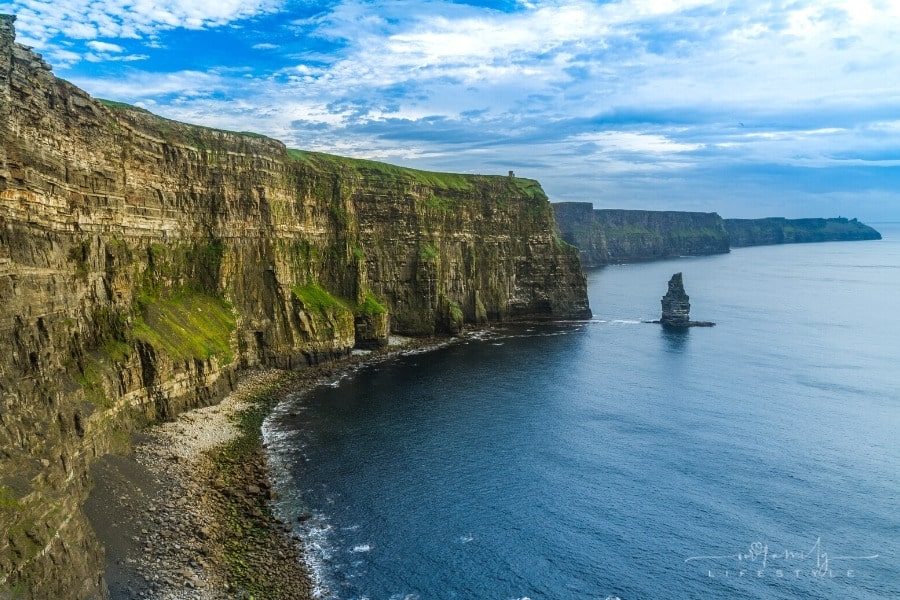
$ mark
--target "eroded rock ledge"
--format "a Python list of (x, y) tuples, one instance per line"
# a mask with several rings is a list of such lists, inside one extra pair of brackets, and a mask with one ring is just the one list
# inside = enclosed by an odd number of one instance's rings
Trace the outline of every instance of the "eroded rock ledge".
[(556, 237), (551, 206), (537, 181), (518, 178), (431, 173), (289, 149), (273, 139), (175, 123), (134, 108), (97, 100), (56, 76), (40, 56), (15, 42), (14, 18), (0, 16), (0, 346), (0, 548), (0, 591), (28, 598), (97, 598), (105, 595), (100, 548), (80, 509), (91, 483), (88, 467), (95, 458), (126, 444), (130, 433), (147, 422), (173, 417), (188, 408), (209, 405), (234, 387), (237, 370), (256, 367), (299, 368), (346, 355), (352, 347), (381, 347), (391, 332), (412, 335), (456, 332), (466, 325), (512, 320), (584, 317), (590, 314), (577, 251)]

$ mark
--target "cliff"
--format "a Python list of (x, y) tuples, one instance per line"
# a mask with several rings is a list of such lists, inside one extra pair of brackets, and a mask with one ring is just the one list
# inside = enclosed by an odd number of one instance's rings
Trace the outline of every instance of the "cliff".
[(555, 217), (560, 234), (565, 241), (579, 248), (584, 266), (597, 266), (615, 263), (642, 261), (675, 257), (727, 253), (729, 249), (728, 237), (721, 217), (715, 213), (602, 209), (594, 209), (591, 203), (566, 202), (553, 204)]
[(519, 319), (579, 318), (590, 315), (577, 250), (556, 238), (552, 208), (538, 183), (528, 179), (427, 173), (378, 163), (286, 149), (283, 143), (257, 135), (226, 132), (172, 122), (135, 108), (93, 100), (87, 93), (56, 77), (39, 55), (14, 42), (13, 18), (0, 16), (0, 343), (0, 543), (0, 592), (27, 598), (103, 598), (102, 553), (80, 509), (91, 484), (87, 469), (93, 459), (125, 443), (135, 427), (215, 400), (233, 386), (238, 370), (258, 366), (295, 368), (385, 343), (390, 332), (417, 335), (459, 331), (462, 326)]
[(880, 240), (881, 236), (879, 232), (855, 219), (837, 218), (828, 218), (787, 219), (774, 217), (758, 219), (725, 219), (725, 225), (732, 247), (740, 247), (772, 244), (841, 241)]
[(679, 256), (694, 256), (727, 253), (733, 247), (789, 243), (873, 240), (881, 239), (880, 233), (855, 219), (835, 218), (786, 219), (782, 218), (746, 219), (723, 219), (716, 213), (593, 209), (592, 203), (564, 202), (553, 205), (556, 224), (564, 241), (579, 248), (584, 266), (600, 266), (610, 264), (661, 259)]

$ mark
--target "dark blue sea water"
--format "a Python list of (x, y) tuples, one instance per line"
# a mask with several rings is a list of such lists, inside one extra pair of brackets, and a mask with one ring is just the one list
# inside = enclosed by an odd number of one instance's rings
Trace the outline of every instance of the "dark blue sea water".
[[(370, 367), (288, 402), (267, 421), (266, 435), (282, 494), (280, 509), (291, 519), (308, 510), (314, 517), (301, 527), (325, 598), (461, 598), (488, 599), (851, 598), (900, 598), (900, 226), (883, 224), (884, 241), (777, 246), (735, 250), (729, 255), (610, 267), (588, 273), (593, 321), (498, 329), (429, 353), (411, 355)], [(669, 276), (682, 270), (694, 318), (716, 321), (718, 326), (675, 333), (641, 321), (657, 318)]]

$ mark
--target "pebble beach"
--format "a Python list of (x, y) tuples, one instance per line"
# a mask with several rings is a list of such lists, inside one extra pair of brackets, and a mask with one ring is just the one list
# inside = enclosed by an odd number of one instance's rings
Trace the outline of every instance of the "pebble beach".
[(262, 391), (299, 385), (297, 375), (278, 371), (258, 371), (245, 374), (237, 388), (218, 404), (184, 413), (174, 420), (152, 427), (137, 438), (132, 457), (106, 457), (94, 472), (102, 490), (97, 490), (85, 508), (107, 551), (107, 576), (111, 599), (150, 598), (162, 600), (241, 598), (309, 598), (309, 578), (303, 564), (298, 542), (291, 534), (291, 526), (274, 517), (266, 505), (274, 496), (267, 474), (263, 448), (249, 446), (249, 453), (240, 455), (240, 464), (230, 464), (229, 449), (243, 434), (238, 424), (241, 413), (253, 407)]
[[(293, 524), (284, 521), (270, 510), (270, 502), (277, 497), (271, 483), (258, 427), (262, 417), (283, 396), (328, 381), (349, 368), (407, 351), (420, 351), (440, 345), (447, 341), (394, 339), (386, 350), (354, 355), (340, 361), (295, 372), (273, 370), (251, 371), (242, 375), (237, 388), (216, 405), (189, 411), (137, 434), (131, 456), (110, 455), (99, 459), (92, 470), (96, 486), (84, 509), (106, 551), (106, 577), (111, 600), (152, 599), (158, 600), (283, 599), (302, 600), (313, 597), (311, 580)], [(256, 410), (257, 421), (246, 420)]]

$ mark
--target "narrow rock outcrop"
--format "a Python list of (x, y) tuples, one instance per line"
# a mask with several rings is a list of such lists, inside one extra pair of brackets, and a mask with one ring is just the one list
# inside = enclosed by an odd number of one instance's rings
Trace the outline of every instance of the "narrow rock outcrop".
[(662, 315), (658, 323), (666, 327), (678, 328), (693, 327), (707, 327), (715, 325), (711, 322), (690, 320), (690, 306), (689, 297), (684, 290), (682, 272), (674, 273), (669, 281), (667, 293), (661, 298), (662, 310)]

